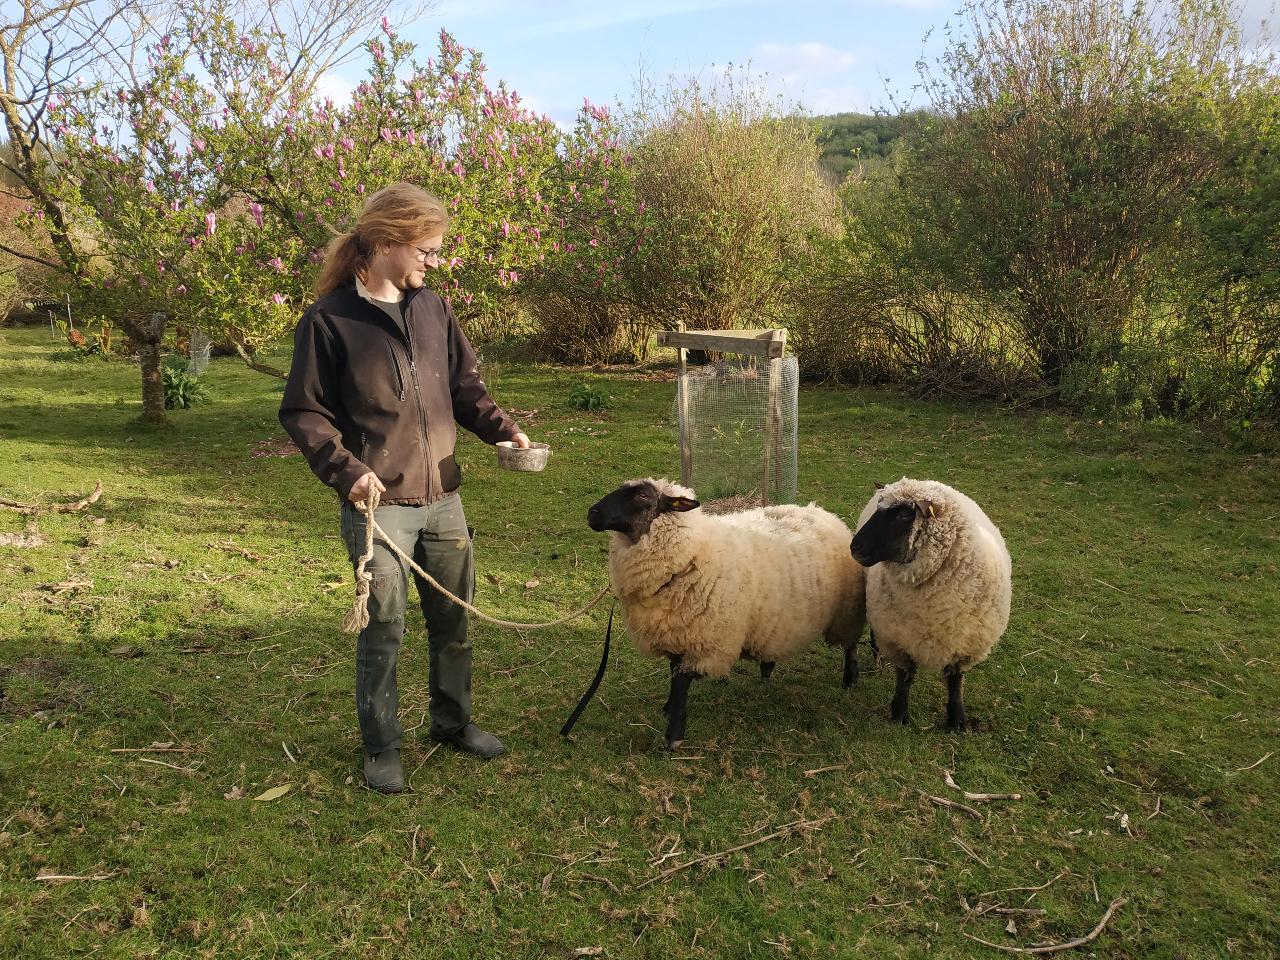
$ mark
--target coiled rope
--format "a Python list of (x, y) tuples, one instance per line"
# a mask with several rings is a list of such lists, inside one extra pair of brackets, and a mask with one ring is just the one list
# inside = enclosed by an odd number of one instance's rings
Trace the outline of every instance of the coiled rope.
[(481, 619), (497, 626), (516, 629), (544, 629), (560, 625), (581, 617), (597, 605), (611, 589), (607, 583), (586, 606), (558, 619), (543, 623), (520, 623), (490, 616), (449, 591), (424, 570), (394, 542), (377, 523), (374, 516), (380, 498), (377, 492), (371, 490), (363, 503), (366, 522), (364, 551), (358, 560), (355, 573), (356, 583), (356, 597), (352, 607), (344, 617), (341, 630), (348, 633), (358, 633), (369, 624), (368, 603), (373, 576), (365, 570), (367, 563), (372, 559), (375, 534), (380, 534), (388, 549), (435, 589)]

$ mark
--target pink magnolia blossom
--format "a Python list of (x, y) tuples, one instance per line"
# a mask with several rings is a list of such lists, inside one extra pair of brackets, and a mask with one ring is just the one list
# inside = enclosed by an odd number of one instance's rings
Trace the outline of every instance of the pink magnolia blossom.
[(188, 289), (185, 284), (180, 284), (174, 291), (179, 295), (185, 295)]
[(215, 213), (211, 212), (206, 214), (204, 218), (205, 224), (205, 236), (212, 237), (216, 231), (217, 223), (217, 218)]
[(267, 264), (280, 273), (286, 272), (286, 268), (282, 259), (279, 256), (271, 258)]
[(286, 301), (286, 297), (278, 292), (273, 294), (271, 298), (273, 303), (277, 305), (283, 305)]
[(263, 209), (261, 205), (255, 202), (251, 202), (248, 206), (249, 212), (255, 223), (258, 228), (262, 228), (264, 224)]

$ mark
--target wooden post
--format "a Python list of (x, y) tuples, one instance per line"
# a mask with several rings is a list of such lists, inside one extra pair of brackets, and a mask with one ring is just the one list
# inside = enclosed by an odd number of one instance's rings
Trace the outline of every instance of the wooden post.
[[(687, 349), (682, 346), (677, 348), (678, 358), (678, 379), (677, 383), (679, 418), (680, 466), (681, 484), (686, 487), (691, 485), (692, 477), (692, 451), (688, 420), (689, 402), (687, 379)], [(680, 333), (685, 331), (685, 322), (680, 322), (677, 329)]]
[(772, 331), (771, 342), (781, 346), (777, 357), (768, 359), (768, 400), (766, 412), (761, 493), (761, 506), (768, 506), (770, 501), (770, 484), (774, 473), (779, 467), (778, 447), (781, 424), (780, 397), (782, 353), (785, 349), (786, 329)]

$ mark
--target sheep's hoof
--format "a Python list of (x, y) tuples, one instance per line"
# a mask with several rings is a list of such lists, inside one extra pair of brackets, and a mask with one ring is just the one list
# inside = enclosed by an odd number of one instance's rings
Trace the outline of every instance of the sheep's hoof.
[(683, 739), (667, 739), (667, 748), (670, 752), (680, 748), (684, 741)]
[(901, 706), (894, 704), (891, 708), (891, 722), (901, 725), (906, 726), (910, 723), (908, 710), (905, 706)]
[(945, 726), (945, 730), (950, 733), (957, 734), (967, 732), (968, 725), (965, 719), (947, 721)]
[(772, 661), (764, 661), (759, 664), (760, 675), (763, 680), (766, 680), (770, 678), (774, 670), (776, 663)]

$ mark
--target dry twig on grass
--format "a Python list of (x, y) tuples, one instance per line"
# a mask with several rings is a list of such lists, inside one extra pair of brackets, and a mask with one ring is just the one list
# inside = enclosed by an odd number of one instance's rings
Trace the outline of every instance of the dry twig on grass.
[(1067, 950), (1086, 945), (1098, 937), (1117, 910), (1127, 903), (1127, 898), (1120, 897), (1113, 900), (1101, 919), (1090, 933), (1059, 944), (1048, 944), (1030, 947), (1018, 947), (993, 943), (965, 933), (965, 937), (988, 947), (1010, 953), (1043, 955)]
[(34, 516), (43, 511), (58, 513), (78, 512), (97, 502), (104, 491), (100, 480), (95, 483), (93, 491), (85, 497), (72, 503), (56, 504), (45, 507), (32, 504), (28, 504), (0, 497), (0, 509), (12, 510), (24, 514)]
[(919, 791), (921, 795), (937, 805), (957, 809), (967, 813), (980, 820), (985, 820), (983, 814), (974, 808), (967, 805), (929, 794), (924, 791)]
[(964, 790), (955, 783), (951, 771), (944, 769), (944, 781), (947, 786), (961, 793), (965, 799), (974, 802), (987, 802), (1001, 800), (1022, 800), (1021, 794), (1015, 793), (976, 793)]
[(829, 818), (812, 821), (799, 820), (788, 824), (770, 834), (725, 850), (702, 856), (663, 871), (657, 875), (646, 880), (632, 888), (634, 892), (656, 882), (663, 880), (676, 873), (689, 867), (724, 857), (731, 854), (783, 836), (818, 829), (825, 825)]

